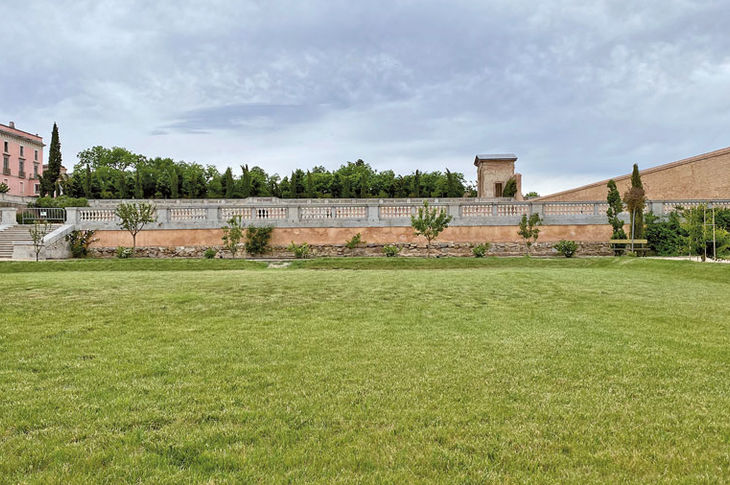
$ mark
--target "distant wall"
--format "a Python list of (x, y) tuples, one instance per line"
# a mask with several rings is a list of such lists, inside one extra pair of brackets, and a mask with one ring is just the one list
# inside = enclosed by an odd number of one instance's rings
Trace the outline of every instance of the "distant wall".
[[(647, 198), (654, 200), (714, 199), (730, 199), (730, 148), (709, 153), (640, 171)], [(606, 180), (596, 183), (531, 200), (535, 202), (560, 201), (590, 201), (605, 200), (607, 193)], [(619, 191), (623, 196), (630, 186), (630, 174), (614, 177)]]
[[(299, 243), (305, 242), (311, 245), (334, 245), (343, 244), (359, 232), (366, 243), (379, 244), (404, 243), (416, 243), (425, 244), (425, 239), (416, 237), (410, 227), (364, 227), (336, 228), (273, 228), (271, 246), (287, 246), (293, 241)], [(184, 229), (156, 230), (141, 231), (137, 237), (137, 245), (141, 247), (204, 247), (221, 245), (222, 229)], [(517, 234), (518, 226), (462, 226), (447, 228), (438, 238), (438, 242), (443, 243), (518, 242), (522, 240)], [(611, 226), (595, 224), (596, 225), (564, 225), (542, 226), (539, 239), (542, 242), (554, 242), (565, 239), (589, 242), (607, 241), (611, 236)], [(95, 233), (98, 240), (92, 247), (106, 247), (131, 246), (132, 240), (128, 232), (117, 230), (102, 230)]]

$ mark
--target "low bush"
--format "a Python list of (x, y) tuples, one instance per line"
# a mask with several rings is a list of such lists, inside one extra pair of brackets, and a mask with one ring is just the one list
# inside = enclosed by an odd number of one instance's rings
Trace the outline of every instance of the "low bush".
[(264, 227), (249, 226), (246, 230), (246, 238), (244, 246), (248, 254), (255, 255), (264, 254), (270, 250), (269, 244), (273, 228), (272, 226), (262, 226)]
[(552, 247), (562, 254), (567, 258), (570, 258), (576, 253), (578, 246), (576, 242), (571, 240), (561, 240)]
[(477, 258), (483, 258), (487, 253), (491, 246), (491, 244), (489, 243), (483, 243), (476, 245), (472, 250), (473, 255)]
[(123, 259), (127, 259), (132, 257), (134, 252), (132, 248), (120, 246), (121, 247), (117, 247), (116, 254), (117, 258)]
[(68, 241), (73, 258), (84, 258), (88, 256), (88, 247), (94, 242), (98, 240), (94, 238), (95, 232), (94, 230), (75, 230), (65, 236), (66, 241)]
[(383, 248), (383, 252), (386, 257), (394, 257), (398, 255), (401, 249), (398, 247), (394, 245), (385, 245)]
[(88, 200), (85, 198), (74, 198), (63, 195), (55, 198), (51, 197), (40, 197), (31, 203), (28, 203), (29, 207), (44, 208), (55, 208), (78, 207), (88, 207)]
[(686, 254), (686, 241), (687, 233), (681, 226), (681, 221), (679, 213), (672, 211), (665, 220), (651, 213), (646, 214), (645, 218), (646, 228), (646, 238), (650, 249), (656, 254), (660, 256), (677, 256), (682, 254)]
[(291, 245), (287, 249), (292, 252), (297, 259), (304, 259), (308, 257), (310, 252), (310, 247), (306, 242), (301, 244), (297, 244), (292, 241)]
[(207, 248), (204, 253), (204, 258), (207, 259), (214, 259), (217, 253), (217, 252), (215, 249), (211, 248)]
[(0, 183), (0, 194), (3, 194), (8, 192), (9, 191), (9, 187), (8, 185), (4, 183)]
[(365, 241), (363, 241), (360, 233), (358, 233), (352, 237), (346, 244), (346, 248), (353, 249), (360, 245), (365, 243)]

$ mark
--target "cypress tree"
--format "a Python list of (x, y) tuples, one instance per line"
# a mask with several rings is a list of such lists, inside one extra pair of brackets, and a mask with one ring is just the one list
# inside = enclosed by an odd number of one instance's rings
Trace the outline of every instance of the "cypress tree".
[(54, 121), (48, 159), (48, 167), (43, 173), (41, 181), (41, 189), (44, 194), (47, 194), (53, 197), (59, 195), (57, 185), (58, 180), (60, 176), (62, 161), (61, 149), (57, 124)]
[(633, 235), (635, 239), (642, 238), (644, 233), (644, 219), (643, 214), (646, 200), (642, 182), (637, 164), (634, 164), (631, 179), (631, 187), (624, 196), (625, 201), (631, 218), (630, 223), (633, 228)]
[(607, 184), (608, 190), (607, 201), (608, 205), (607, 214), (609, 223), (612, 225), (613, 230), (612, 239), (626, 239), (626, 235), (623, 227), (625, 222), (617, 216), (623, 211), (623, 203), (615, 182), (612, 178)]
[(224, 173), (222, 181), (223, 190), (225, 198), (233, 198), (235, 191), (235, 182), (233, 177), (231, 168), (229, 166)]

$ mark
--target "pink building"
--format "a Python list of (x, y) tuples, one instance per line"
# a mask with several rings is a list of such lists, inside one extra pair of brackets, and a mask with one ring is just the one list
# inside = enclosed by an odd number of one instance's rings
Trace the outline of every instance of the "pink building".
[(43, 172), (43, 150), (44, 146), (42, 137), (19, 130), (15, 126), (12, 121), (7, 125), (0, 124), (0, 148), (2, 159), (2, 170), (0, 174), (0, 182), (5, 183), (9, 188), (9, 194), (23, 196), (35, 196), (39, 194), (40, 188), (40, 176)]

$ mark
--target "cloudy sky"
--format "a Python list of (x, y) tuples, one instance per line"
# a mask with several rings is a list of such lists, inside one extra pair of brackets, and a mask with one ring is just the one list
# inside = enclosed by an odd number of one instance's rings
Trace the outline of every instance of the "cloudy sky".
[(18, 128), (43, 135), (48, 143), (53, 121), (59, 122), (65, 166), (72, 167), (78, 151), (93, 145), (124, 146), (137, 153), (236, 167), (244, 161), (281, 174), (319, 164), (332, 168), (360, 157), (378, 168), (407, 172), (448, 168), (475, 179), (474, 154), (515, 152), (525, 191), (551, 192), (627, 172), (635, 161), (644, 167), (730, 146), (730, 5), (724, 0), (594, 1), (400, 1), (277, 0), (255, 1), (64, 1), (2, 0), (2, 69), (0, 73), (0, 122), (15, 121)]

